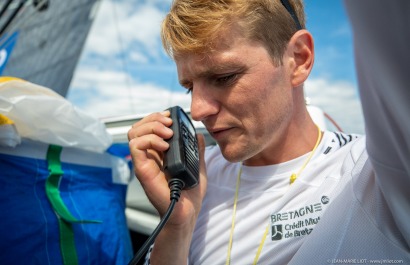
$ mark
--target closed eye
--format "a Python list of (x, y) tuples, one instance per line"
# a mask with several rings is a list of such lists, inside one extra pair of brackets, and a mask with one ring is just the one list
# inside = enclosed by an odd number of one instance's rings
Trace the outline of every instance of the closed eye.
[(225, 86), (230, 85), (237, 79), (238, 75), (239, 74), (234, 73), (233, 74), (229, 74), (218, 77), (215, 80), (216, 85), (221, 86)]
[[(210, 74), (207, 78), (209, 83), (214, 85), (216, 87), (221, 87), (221, 88), (230, 86), (234, 84), (238, 79), (241, 75), (243, 73), (234, 72), (236, 73), (218, 74)], [(185, 94), (191, 94), (193, 89), (193, 85), (191, 81), (187, 81), (183, 82), (180, 82), (182, 87), (183, 87), (187, 90)]]
[(193, 88), (193, 84), (192, 83), (187, 81), (188, 82), (182, 82), (180, 83), (182, 87), (186, 89), (186, 91), (187, 89), (186, 94), (190, 94), (191, 93)]
[(184, 93), (188, 94), (191, 94), (192, 92), (192, 87), (188, 88), (185, 88), (188, 90)]

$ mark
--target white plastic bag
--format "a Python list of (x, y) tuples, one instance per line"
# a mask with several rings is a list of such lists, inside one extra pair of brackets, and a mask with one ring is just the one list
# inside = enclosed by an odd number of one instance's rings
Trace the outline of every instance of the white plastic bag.
[(111, 145), (112, 140), (103, 123), (97, 119), (87, 114), (76, 107), (66, 99), (50, 89), (22, 80), (2, 77), (0, 80), (0, 113), (4, 115), (13, 121), (20, 137), (27, 138), (45, 143), (78, 148), (99, 152), (105, 151)]
[(18, 134), (14, 122), (2, 114), (0, 112), (0, 146), (14, 147), (21, 143), (21, 138)]

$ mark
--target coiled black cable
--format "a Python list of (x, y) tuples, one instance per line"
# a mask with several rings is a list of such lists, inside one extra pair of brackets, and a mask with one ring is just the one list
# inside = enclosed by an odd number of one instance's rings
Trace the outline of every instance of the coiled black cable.
[(151, 235), (144, 244), (139, 250), (128, 264), (129, 265), (136, 265), (149, 248), (153, 243), (155, 239), (165, 225), (169, 218), (174, 208), (180, 197), (181, 192), (184, 186), (184, 182), (179, 179), (171, 179), (168, 184), (170, 188), (170, 198), (171, 202), (166, 212), (156, 228)]

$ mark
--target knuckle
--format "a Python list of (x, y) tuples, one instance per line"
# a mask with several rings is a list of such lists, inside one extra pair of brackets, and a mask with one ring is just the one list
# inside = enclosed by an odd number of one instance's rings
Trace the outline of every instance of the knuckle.
[(133, 137), (134, 133), (133, 134), (134, 130), (132, 129), (130, 129), (127, 133), (128, 140), (130, 141), (134, 139), (136, 137)]

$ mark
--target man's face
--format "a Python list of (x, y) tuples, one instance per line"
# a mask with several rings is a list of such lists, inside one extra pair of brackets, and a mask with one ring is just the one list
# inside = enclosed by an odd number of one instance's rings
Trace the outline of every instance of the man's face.
[(217, 142), (225, 158), (232, 162), (249, 160), (254, 161), (270, 155), (271, 151), (279, 144), (292, 114), (292, 97), (290, 79), (285, 66), (275, 66), (268, 52), (262, 44), (244, 39), (238, 30), (232, 28), (218, 40), (212, 52), (202, 54), (186, 54), (175, 58), (180, 83), (192, 92), (191, 114), (194, 120), (202, 121), (211, 135)]

